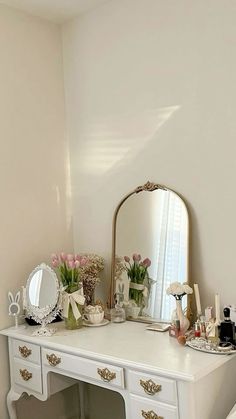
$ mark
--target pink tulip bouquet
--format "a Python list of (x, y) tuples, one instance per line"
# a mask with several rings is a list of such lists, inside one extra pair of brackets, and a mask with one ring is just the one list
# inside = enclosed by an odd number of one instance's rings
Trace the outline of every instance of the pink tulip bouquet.
[(68, 254), (62, 253), (59, 255), (53, 254), (51, 258), (53, 267), (58, 270), (60, 277), (61, 282), (67, 293), (72, 293), (78, 290), (79, 287), (82, 286), (81, 279), (81, 273), (82, 269), (87, 263), (86, 257), (78, 255)]
[(132, 261), (128, 256), (124, 256), (125, 264), (125, 268), (127, 272), (128, 278), (130, 279), (129, 294), (129, 298), (135, 301), (138, 306), (142, 306), (144, 291), (145, 293), (146, 286), (145, 282), (149, 282), (148, 268), (150, 267), (151, 263), (149, 258), (142, 259), (141, 255), (135, 253), (132, 257)]

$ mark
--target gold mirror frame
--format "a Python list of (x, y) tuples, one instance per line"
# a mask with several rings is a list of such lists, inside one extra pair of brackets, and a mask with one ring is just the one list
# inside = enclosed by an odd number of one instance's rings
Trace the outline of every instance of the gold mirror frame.
[[(185, 206), (188, 218), (187, 241), (187, 253), (186, 257), (187, 269), (187, 278), (188, 278), (187, 282), (189, 285), (189, 239), (190, 235), (189, 228), (189, 213), (188, 208), (185, 201), (181, 195), (177, 193), (173, 190), (163, 185), (158, 184), (147, 181), (145, 184), (137, 187), (122, 198), (122, 199), (118, 204), (115, 210), (113, 218), (112, 227), (112, 244), (111, 267), (111, 279), (109, 299), (108, 304), (108, 308), (114, 307), (115, 287), (115, 267), (116, 245), (116, 235), (117, 219), (119, 211), (121, 207), (128, 198), (133, 195), (142, 192), (152, 192), (158, 189), (171, 192), (178, 196), (183, 202)], [(187, 295), (187, 311), (186, 316), (190, 319), (191, 315), (190, 300), (190, 295)]]

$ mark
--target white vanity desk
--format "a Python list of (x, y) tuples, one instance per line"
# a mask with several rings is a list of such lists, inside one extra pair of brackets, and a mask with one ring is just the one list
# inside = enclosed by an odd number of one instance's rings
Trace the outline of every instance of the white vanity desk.
[[(201, 353), (190, 348), (180, 346), (174, 338), (169, 337), (168, 333), (160, 333), (146, 330), (146, 324), (130, 322), (119, 324), (110, 324), (102, 327), (84, 328), (74, 331), (65, 330), (63, 323), (57, 326), (58, 330), (52, 337), (38, 337), (32, 336), (33, 327), (26, 326), (14, 327), (0, 331), (2, 335), (8, 336), (11, 379), (11, 388), (8, 395), (8, 406), (10, 419), (17, 419), (15, 408), (15, 401), (24, 393), (31, 394), (41, 400), (45, 400), (52, 394), (72, 384), (71, 378), (103, 387), (119, 392), (123, 396), (125, 404), (126, 419), (225, 419), (236, 400), (236, 360), (235, 355), (216, 355)], [(144, 386), (149, 387), (150, 396), (145, 391)], [(105, 376), (106, 381), (100, 376)]]

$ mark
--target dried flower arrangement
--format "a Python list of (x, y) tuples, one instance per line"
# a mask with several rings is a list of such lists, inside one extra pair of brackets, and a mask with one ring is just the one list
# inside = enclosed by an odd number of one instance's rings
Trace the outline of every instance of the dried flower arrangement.
[(83, 266), (81, 266), (81, 278), (83, 285), (83, 289), (86, 302), (86, 304), (92, 304), (94, 299), (94, 295), (95, 287), (99, 284), (100, 280), (99, 274), (104, 268), (104, 258), (96, 254), (80, 254), (81, 257), (86, 259), (86, 264)]

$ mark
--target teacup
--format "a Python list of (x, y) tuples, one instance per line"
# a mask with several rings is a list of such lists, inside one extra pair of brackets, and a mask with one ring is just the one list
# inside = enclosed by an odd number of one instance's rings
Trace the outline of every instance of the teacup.
[(92, 324), (99, 324), (103, 321), (104, 315), (104, 311), (100, 312), (94, 313), (84, 313), (84, 315), (83, 316), (86, 321)]

